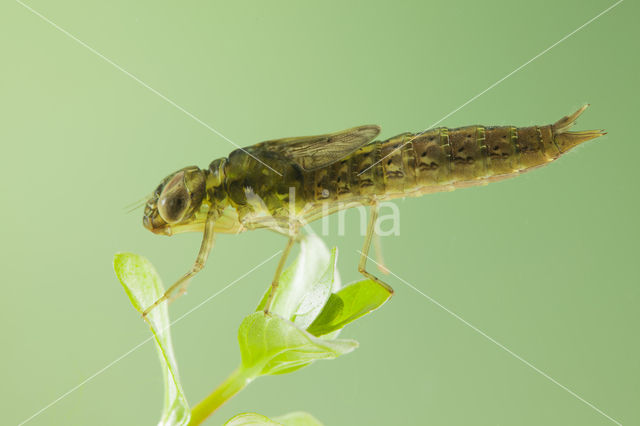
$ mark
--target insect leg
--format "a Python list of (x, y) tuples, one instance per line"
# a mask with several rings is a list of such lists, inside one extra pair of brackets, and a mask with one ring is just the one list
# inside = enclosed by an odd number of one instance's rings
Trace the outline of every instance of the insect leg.
[(206, 220), (203, 238), (197, 258), (190, 270), (171, 286), (167, 289), (163, 295), (150, 306), (144, 310), (142, 314), (143, 318), (163, 301), (168, 300), (173, 292), (179, 288), (179, 292), (178, 297), (184, 293), (189, 282), (204, 266), (211, 250), (214, 244), (214, 239), (215, 235), (214, 230), (214, 226), (217, 215), (210, 212)]
[(384, 274), (389, 274), (389, 271), (385, 264), (380, 237), (379, 234), (374, 232), (373, 238), (373, 242), (374, 248), (376, 255), (376, 259), (378, 270)]
[(394, 292), (393, 288), (367, 271), (366, 270), (366, 263), (373, 236), (375, 232), (375, 226), (378, 216), (378, 205), (375, 201), (370, 208), (371, 212), (367, 232), (361, 253), (361, 257), (358, 266), (358, 271), (367, 278), (371, 279), (382, 287), (392, 295)]
[(271, 284), (271, 289), (267, 300), (265, 304), (264, 311), (265, 314), (268, 314), (275, 295), (276, 290), (279, 284), (279, 280), (287, 258), (292, 248), (298, 237), (298, 226), (294, 226), (290, 233), (288, 241), (277, 267), (273, 280)]

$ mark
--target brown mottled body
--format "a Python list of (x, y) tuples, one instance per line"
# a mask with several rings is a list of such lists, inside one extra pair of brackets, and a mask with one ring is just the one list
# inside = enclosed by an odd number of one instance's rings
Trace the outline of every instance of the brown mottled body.
[(489, 127), (478, 125), (455, 128), (437, 128), (418, 134), (404, 133), (382, 141), (374, 141), (360, 148), (348, 157), (326, 168), (302, 174), (303, 190), (297, 197), (304, 197), (302, 217), (308, 221), (317, 219), (322, 208), (332, 211), (358, 204), (369, 204), (373, 201), (420, 195), (478, 185), (483, 185), (520, 174), (551, 162), (578, 144), (601, 135), (601, 131), (567, 132), (562, 126), (564, 119), (553, 125), (524, 127), (505, 126)]
[[(183, 290), (190, 279), (203, 267), (214, 240), (214, 233), (235, 233), (258, 228), (268, 228), (291, 236), (271, 285), (275, 289), (287, 255), (296, 237), (300, 226), (339, 210), (359, 205), (372, 205), (372, 213), (359, 266), (359, 271), (391, 292), (391, 288), (365, 270), (365, 264), (374, 229), (378, 201), (400, 197), (415, 196), (483, 184), (513, 176), (549, 163), (579, 144), (605, 134), (600, 130), (575, 132), (569, 131), (578, 116), (585, 110), (586, 105), (571, 115), (564, 117), (553, 125), (524, 127), (505, 126), (491, 127), (476, 125), (452, 129), (444, 128), (433, 129), (418, 134), (404, 133), (383, 141), (373, 141), (380, 131), (379, 126), (365, 125), (330, 134), (268, 141), (233, 151), (228, 158), (217, 159), (206, 169), (190, 166), (170, 175), (160, 184), (147, 204), (143, 224), (153, 232), (169, 235), (179, 232), (195, 231), (204, 232), (203, 241), (197, 260), (191, 270), (166, 291), (164, 296), (147, 309), (145, 313), (167, 298), (176, 287)], [(269, 297), (264, 311), (271, 305)]]
[[(404, 133), (382, 141), (373, 141), (357, 149), (350, 154), (324, 167), (312, 170), (305, 170), (295, 163), (267, 149), (264, 143), (233, 151), (228, 158), (214, 160), (208, 169), (203, 170), (207, 177), (206, 194), (203, 201), (205, 207), (213, 205), (224, 211), (215, 228), (215, 232), (234, 233), (264, 227), (273, 228), (275, 222), (282, 228), (293, 216), (302, 222), (310, 222), (333, 212), (360, 204), (369, 205), (377, 201), (409, 196), (413, 197), (436, 192), (484, 184), (517, 175), (551, 162), (576, 145), (601, 135), (601, 131), (571, 132), (567, 131), (584, 108), (552, 125), (524, 127), (505, 126), (489, 127), (478, 125), (455, 128), (437, 128), (418, 134)], [(199, 211), (191, 220), (172, 227), (172, 233), (184, 231), (202, 231), (206, 211)], [(210, 185), (211, 176), (217, 176), (222, 180)], [(167, 226), (152, 226), (157, 230), (167, 231)], [(278, 170), (283, 176), (277, 175), (273, 170)]]
[[(498, 127), (471, 126), (452, 129), (438, 128), (417, 135), (406, 133), (381, 141), (375, 141), (361, 148), (338, 164), (304, 175), (306, 193), (313, 193), (312, 202), (349, 202), (373, 197), (383, 199), (450, 190), (460, 187), (485, 184), (490, 181), (514, 175), (545, 164), (559, 157), (561, 153), (553, 138), (552, 126), (518, 128), (509, 126)], [(313, 182), (313, 191), (309, 186)]]

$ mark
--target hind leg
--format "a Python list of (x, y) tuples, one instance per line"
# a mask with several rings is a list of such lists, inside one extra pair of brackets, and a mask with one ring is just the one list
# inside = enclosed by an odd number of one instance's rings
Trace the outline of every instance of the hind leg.
[(371, 212), (367, 232), (361, 253), (361, 257), (358, 266), (358, 270), (362, 275), (378, 284), (391, 294), (395, 293), (394, 292), (393, 288), (366, 270), (366, 263), (373, 236), (375, 232), (375, 227), (378, 217), (378, 205), (375, 201), (371, 206)]

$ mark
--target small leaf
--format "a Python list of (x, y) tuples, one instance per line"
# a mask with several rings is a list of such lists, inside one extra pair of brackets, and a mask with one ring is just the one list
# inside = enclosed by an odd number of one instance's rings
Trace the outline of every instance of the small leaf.
[(332, 359), (352, 351), (358, 346), (356, 341), (343, 339), (329, 340), (317, 338), (297, 327), (291, 322), (272, 314), (266, 315), (262, 312), (256, 312), (246, 317), (240, 327), (238, 336), (242, 360), (242, 368), (255, 376), (271, 374), (280, 374), (293, 371), (320, 359)]
[(347, 286), (331, 296), (327, 302), (323, 310), (317, 317), (313, 323), (308, 327), (307, 331), (315, 336), (322, 336), (342, 328), (347, 324), (378, 308), (388, 300), (393, 295), (372, 280), (367, 279)]
[(344, 302), (341, 297), (336, 294), (331, 294), (330, 297), (321, 312), (311, 325), (307, 328), (312, 330), (311, 333), (315, 335), (313, 331), (315, 329), (317, 330), (319, 326), (323, 326), (334, 323), (341, 316), (344, 309)]
[(256, 413), (243, 413), (233, 417), (224, 424), (224, 426), (283, 426), (282, 424), (271, 420), (267, 417)]
[[(301, 240), (300, 247), (300, 253), (296, 259), (282, 274), (271, 307), (270, 311), (284, 318), (295, 322), (304, 328), (311, 323), (317, 314), (322, 310), (317, 307), (322, 307), (332, 291), (337, 291), (340, 287), (340, 280), (338, 275), (335, 271), (335, 253), (329, 251), (320, 238), (312, 234)], [(267, 297), (271, 289), (269, 287), (256, 310), (260, 311), (264, 309)]]
[(320, 313), (332, 293), (332, 289), (335, 281), (337, 254), (337, 248), (333, 248), (324, 272), (310, 287), (308, 292), (304, 295), (293, 319), (294, 324), (302, 329), (306, 329), (315, 319)]
[[(186, 425), (190, 418), (190, 411), (183, 391), (179, 382), (177, 365), (172, 345), (169, 327), (170, 327), (167, 304), (165, 303), (158, 306), (146, 316), (154, 337), (161, 363), (164, 377), (165, 389), (164, 407), (159, 425)], [(140, 313), (164, 293), (164, 288), (158, 275), (151, 263), (144, 257), (129, 253), (119, 253), (114, 256), (114, 269), (117, 276), (135, 309)]]
[(255, 426), (259, 425), (268, 426), (323, 426), (321, 422), (308, 413), (304, 412), (295, 412), (277, 417), (272, 420), (265, 416), (255, 413), (246, 413), (240, 414), (227, 421), (224, 426)]

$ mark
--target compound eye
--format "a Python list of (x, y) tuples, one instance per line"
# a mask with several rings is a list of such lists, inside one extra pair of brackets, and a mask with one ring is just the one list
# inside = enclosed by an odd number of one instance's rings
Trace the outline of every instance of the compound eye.
[(184, 172), (179, 172), (166, 184), (158, 200), (158, 212), (164, 221), (171, 224), (181, 221), (188, 209), (190, 204), (190, 194), (184, 183)]

